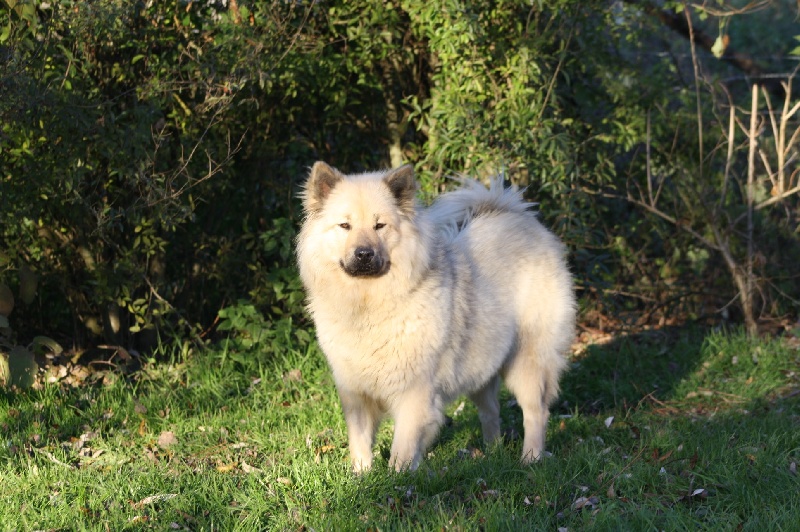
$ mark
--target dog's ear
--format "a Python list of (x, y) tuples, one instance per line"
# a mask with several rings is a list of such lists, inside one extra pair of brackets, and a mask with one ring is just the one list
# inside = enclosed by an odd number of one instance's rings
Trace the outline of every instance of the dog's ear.
[(302, 196), (304, 208), (307, 212), (316, 212), (321, 210), (323, 204), (333, 189), (344, 177), (339, 171), (322, 161), (318, 161), (313, 165)]
[(391, 170), (384, 176), (383, 180), (396, 200), (401, 210), (408, 212), (413, 211), (415, 203), (416, 183), (413, 166), (408, 164), (392, 170)]

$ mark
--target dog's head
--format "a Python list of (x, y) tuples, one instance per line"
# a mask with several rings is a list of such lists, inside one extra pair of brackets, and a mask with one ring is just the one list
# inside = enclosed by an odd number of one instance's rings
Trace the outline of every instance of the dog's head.
[(387, 273), (391, 267), (393, 250), (398, 244), (402, 235), (402, 224), (414, 216), (416, 184), (413, 169), (410, 165), (383, 172), (347, 176), (323, 162), (317, 162), (312, 168), (302, 196), (304, 208), (308, 219), (312, 219), (317, 231), (325, 232), (325, 236), (318, 242), (325, 256), (318, 258), (336, 260), (346, 274), (353, 277), (378, 277)]

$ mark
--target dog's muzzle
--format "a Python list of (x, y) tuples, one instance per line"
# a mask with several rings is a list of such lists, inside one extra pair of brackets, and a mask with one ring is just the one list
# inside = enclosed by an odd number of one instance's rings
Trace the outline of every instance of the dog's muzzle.
[(348, 275), (355, 276), (380, 276), (386, 273), (389, 268), (389, 261), (384, 259), (371, 247), (362, 246), (357, 248), (347, 262), (340, 262), (342, 268)]

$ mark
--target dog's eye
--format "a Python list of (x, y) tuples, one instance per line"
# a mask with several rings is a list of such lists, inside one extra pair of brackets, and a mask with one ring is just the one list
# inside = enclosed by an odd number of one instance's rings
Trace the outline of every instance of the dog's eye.
[(386, 224), (384, 223), (376, 223), (375, 227), (375, 230), (379, 230), (385, 227)]
[(345, 230), (349, 230), (348, 231), (351, 229), (351, 225), (348, 223), (342, 223), (338, 225), (340, 226), (339, 227)]

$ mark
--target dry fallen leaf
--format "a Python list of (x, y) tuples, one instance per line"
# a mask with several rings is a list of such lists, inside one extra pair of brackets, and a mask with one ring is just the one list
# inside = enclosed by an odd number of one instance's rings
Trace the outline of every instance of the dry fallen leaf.
[(573, 502), (572, 507), (573, 510), (580, 510), (584, 508), (593, 508), (599, 504), (599, 498), (595, 496), (589, 497), (580, 497)]
[(153, 463), (157, 463), (158, 462), (158, 458), (151, 448), (145, 446), (144, 451), (145, 455), (147, 459)]
[(218, 472), (225, 473), (232, 471), (236, 466), (235, 462), (228, 464), (223, 464), (217, 465), (216, 469)]
[(302, 372), (298, 369), (293, 369), (283, 374), (283, 378), (285, 382), (302, 382)]
[(158, 446), (162, 448), (166, 448), (172, 445), (177, 443), (178, 441), (173, 432), (169, 431), (163, 431), (159, 436), (157, 442)]
[(527, 495), (522, 502), (527, 506), (529, 506), (533, 504), (533, 503)]
[(475, 459), (484, 457), (484, 453), (478, 448), (471, 447), (469, 448), (459, 449), (457, 452), (459, 458), (466, 459), (468, 458)]
[(704, 500), (704, 499), (708, 498), (709, 494), (707, 490), (703, 488), (697, 488), (688, 493), (677, 500), (680, 501), (690, 503), (694, 501)]
[(243, 461), (242, 460), (241, 466), (242, 470), (246, 473), (250, 474), (251, 473), (263, 473), (264, 471), (256, 467), (250, 465)]
[(136, 507), (140, 507), (145, 505), (157, 503), (172, 499), (172, 498), (177, 497), (177, 494), (156, 494), (144, 498), (135, 505)]

